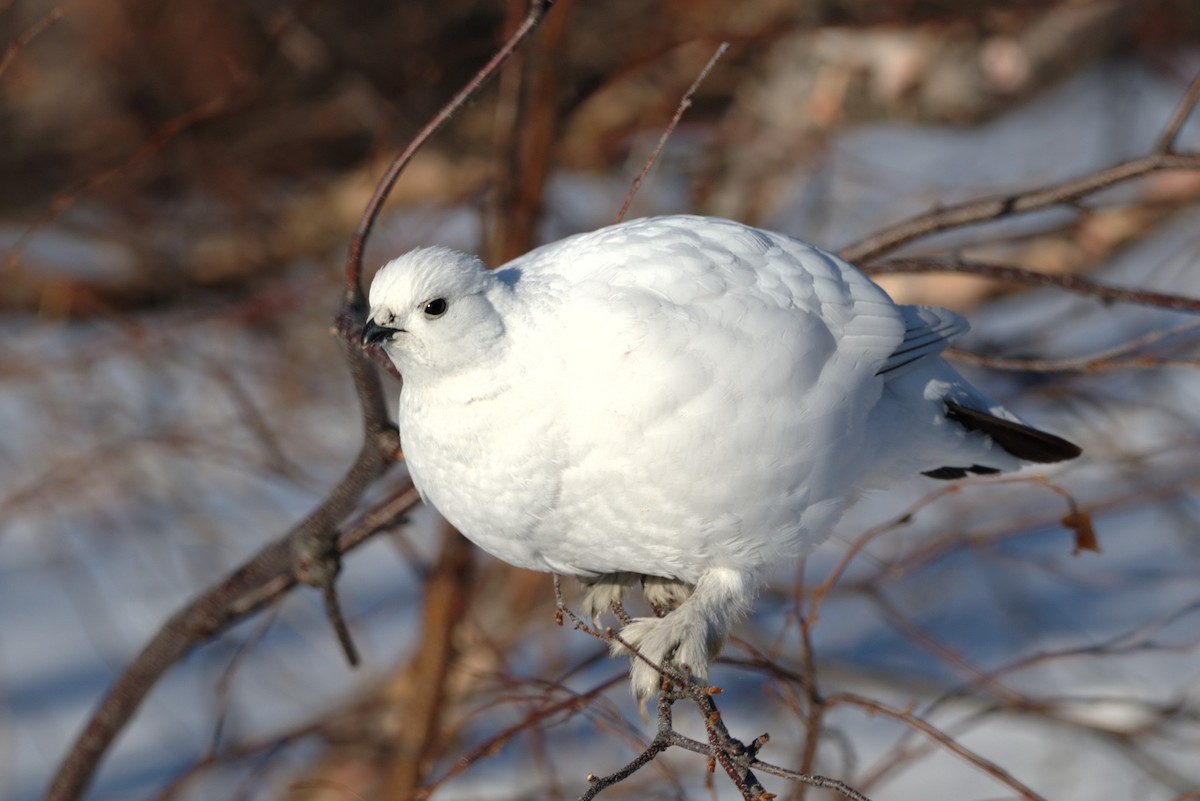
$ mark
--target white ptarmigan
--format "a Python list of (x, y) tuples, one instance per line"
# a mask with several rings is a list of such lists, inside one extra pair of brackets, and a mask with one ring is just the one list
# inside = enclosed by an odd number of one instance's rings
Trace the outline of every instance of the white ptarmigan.
[[(442, 248), (419, 248), (384, 265), (373, 280), (363, 345), (381, 343), (404, 377), (398, 417), (407, 467), (424, 499), (478, 546), (512, 565), (582, 578), (586, 613), (600, 616), (636, 581), (665, 616), (634, 619), (619, 636), (652, 663), (685, 668), (701, 682), (734, 621), (748, 609), (764, 570), (805, 553), (826, 538), (838, 518), (863, 491), (915, 476), (949, 479), (1074, 458), (1080, 449), (1059, 437), (1030, 428), (967, 382), (938, 356), (952, 338), (969, 328), (964, 318), (943, 308), (898, 305), (864, 274), (838, 257), (790, 237), (715, 218), (674, 216), (632, 221), (551, 243), (490, 271), (475, 257)], [(657, 670), (634, 657), (630, 677), (636, 697), (651, 697), (661, 684)]]

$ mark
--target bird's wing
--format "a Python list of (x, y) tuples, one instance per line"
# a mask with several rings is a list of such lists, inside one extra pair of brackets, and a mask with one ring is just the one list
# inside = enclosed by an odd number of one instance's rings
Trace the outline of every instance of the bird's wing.
[(902, 343), (888, 357), (878, 371), (878, 375), (895, 374), (929, 356), (938, 354), (948, 346), (951, 339), (969, 330), (969, 323), (957, 313), (941, 307), (909, 305), (898, 307), (906, 327)]

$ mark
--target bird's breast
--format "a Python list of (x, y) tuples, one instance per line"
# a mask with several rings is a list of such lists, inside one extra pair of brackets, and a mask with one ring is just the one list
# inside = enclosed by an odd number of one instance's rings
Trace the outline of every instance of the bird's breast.
[(401, 397), (400, 424), (404, 453), (411, 477), (425, 499), (470, 540), (504, 561), (532, 569), (548, 570), (545, 560), (546, 543), (540, 542), (539, 524), (556, 505), (562, 486), (562, 464), (557, 455), (559, 439), (553, 416), (530, 414), (527, 403), (505, 392), (495, 396), (446, 399), (406, 388)]

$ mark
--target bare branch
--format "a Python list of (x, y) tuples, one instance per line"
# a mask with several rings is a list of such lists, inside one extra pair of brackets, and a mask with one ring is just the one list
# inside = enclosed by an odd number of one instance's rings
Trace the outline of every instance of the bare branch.
[(1076, 274), (1050, 274), (1022, 267), (975, 260), (954, 259), (949, 260), (915, 258), (911, 259), (894, 259), (871, 265), (864, 270), (871, 275), (916, 274), (942, 272), (970, 275), (990, 280), (1034, 286), (1054, 287), (1077, 294), (1096, 298), (1104, 302), (1120, 302), (1191, 313), (1200, 313), (1200, 299), (1168, 293), (1118, 287)]
[[(559, 577), (554, 575), (556, 615), (561, 625), (563, 617), (569, 617), (576, 628), (607, 643), (616, 642), (624, 646), (631, 656), (652, 666), (663, 677), (663, 687), (657, 699), (657, 732), (651, 743), (630, 762), (616, 771), (603, 777), (587, 776), (591, 785), (579, 801), (589, 801), (605, 789), (628, 778), (670, 747), (675, 746), (708, 756), (720, 764), (733, 783), (748, 801), (759, 801), (772, 798), (765, 790), (753, 772), (755, 768), (811, 786), (833, 790), (854, 801), (871, 801), (841, 781), (801, 771), (794, 771), (761, 762), (757, 758), (758, 751), (769, 741), (769, 734), (763, 734), (748, 745), (730, 735), (714, 699), (722, 690), (698, 682), (667, 667), (653, 663), (609, 629), (603, 635), (596, 632), (573, 613), (563, 602)], [(705, 744), (680, 734), (672, 728), (672, 705), (678, 700), (689, 700), (696, 705), (703, 719), (709, 742)]]
[(443, 774), (421, 788), (417, 797), (427, 798), (445, 783), (485, 757), (498, 753), (500, 748), (515, 736), (562, 712), (574, 712), (583, 708), (586, 703), (621, 681), (622, 677), (617, 676), (581, 693), (572, 693), (567, 697), (540, 707), (532, 711), (521, 720), (489, 737), (456, 760)]
[(504, 64), (537, 27), (544, 16), (554, 4), (554, 0), (531, 0), (529, 15), (493, 56), (472, 78), (435, 116), (391, 163), (378, 184), (352, 237), (346, 257), (344, 279), (346, 295), (345, 304), (347, 308), (357, 309), (363, 304), (363, 294), (361, 282), (362, 260), (366, 241), (382, 208), (396, 181), (411, 159), (430, 138), (444, 127), (452, 117), (494, 78)]
[[(298, 585), (291, 549), (295, 530), (266, 546), (220, 582), (174, 613), (124, 671), (102, 701), (62, 762), (47, 792), (45, 801), (69, 801), (80, 798), (106, 751), (162, 675), (199, 644), (213, 638), (246, 617), (270, 605)], [(341, 531), (336, 541), (339, 554), (348, 552), (381, 531), (393, 527), (420, 499), (410, 483), (371, 509)]]
[(8, 45), (0, 59), (0, 77), (2, 77), (20, 52), (25, 48), (37, 37), (52, 25), (62, 19), (64, 13), (61, 8), (56, 6), (41, 19), (32, 25)]
[(856, 706), (874, 714), (879, 714), (892, 718), (920, 731), (969, 763), (979, 768), (1010, 788), (1029, 801), (1046, 801), (1043, 797), (1022, 783), (998, 765), (968, 749), (952, 737), (939, 730), (931, 724), (907, 711), (896, 709), (866, 697), (851, 693), (838, 693), (826, 699), (829, 705), (846, 704)]
[(579, 801), (590, 801), (607, 788), (626, 779), (652, 761), (661, 753), (673, 745), (675, 732), (672, 727), (672, 709), (673, 699), (666, 693), (661, 693), (657, 702), (657, 726), (656, 735), (648, 746), (632, 760), (620, 769), (600, 778), (590, 774), (587, 778), (590, 786), (586, 792), (580, 796)]
[(950, 229), (991, 221), (1056, 206), (1073, 204), (1085, 197), (1112, 186), (1162, 170), (1175, 169), (1200, 170), (1200, 153), (1178, 153), (1172, 149), (1175, 137), (1200, 98), (1200, 75), (1192, 83), (1159, 137), (1152, 151), (1142, 156), (1066, 181), (1017, 193), (981, 199), (924, 213), (883, 229), (842, 249), (839, 255), (853, 263), (866, 264), (916, 239)]
[(1166, 154), (1173, 153), (1178, 135), (1183, 126), (1191, 115), (1200, 99), (1200, 75), (1196, 75), (1192, 80), (1165, 127), (1156, 141), (1153, 152)]
[(627, 194), (614, 222), (622, 221), (647, 174), (660, 155), (667, 141), (677, 126), (686, 110), (691, 106), (693, 98), (699, 87), (729, 47), (729, 42), (722, 42), (682, 97), (672, 118), (664, 130)]
[(957, 360), (989, 368), (1029, 372), (1069, 372), (1100, 373), (1120, 370), (1157, 369), (1168, 367), (1200, 368), (1200, 359), (1171, 359), (1146, 355), (1132, 356), (1136, 352), (1161, 340), (1200, 328), (1200, 321), (1193, 321), (1169, 329), (1153, 331), (1117, 346), (1102, 351), (1073, 358), (1055, 359), (1027, 359), (999, 357), (977, 354), (957, 348), (950, 348), (946, 353)]

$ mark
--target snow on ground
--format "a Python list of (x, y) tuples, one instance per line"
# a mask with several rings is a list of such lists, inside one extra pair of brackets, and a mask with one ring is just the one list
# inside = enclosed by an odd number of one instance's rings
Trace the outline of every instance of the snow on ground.
[[(948, 661), (893, 625), (867, 594), (831, 594), (813, 636), (825, 692), (847, 689), (917, 711), (1049, 799), (1168, 799), (1200, 785), (1200, 659), (1200, 542), (1196, 538), (1200, 376), (1186, 368), (1074, 377), (1066, 397), (1025, 374), (975, 374), (1019, 411), (1084, 445), (1088, 458), (1053, 475), (1086, 508), (1093, 508), (1103, 552), (1072, 557), (1063, 498), (1037, 485), (979, 483), (919, 511), (913, 522), (870, 545), (845, 577), (851, 585), (916, 543), (959, 538), (960, 544), (901, 575), (877, 577), (880, 597), (961, 662)], [(139, 321), (163, 338), (130, 346), (131, 333), (101, 324), (5, 320), (0, 386), (0, 798), (35, 799), (82, 721), (117, 673), (172, 610), (307, 512), (352, 457), (358, 438), (353, 401), (326, 330), (333, 294), (321, 277), (301, 278), (303, 300), (274, 327), (253, 327), (215, 313), (174, 330), (160, 318)], [(832, 247), (932, 205), (1078, 174), (1146, 150), (1183, 88), (1136, 63), (1100, 67), (989, 125), (967, 130), (874, 125), (842, 136), (817, 171), (797, 175), (795, 196), (772, 225)], [(416, 606), (411, 573), (394, 545), (383, 538), (349, 558), (341, 585), (367, 665), (355, 673), (345, 668), (311, 592), (289, 597), (224, 694), (217, 686), (240, 641), (257, 636), (264, 621), (251, 620), (167, 674), (103, 767), (93, 798), (144, 798), (206, 752), (222, 714), (225, 738), (265, 736), (337, 707), (408, 652)], [(1045, 291), (976, 310), (969, 344), (996, 352), (1078, 356), (1187, 319), (1178, 314), (1101, 304)], [(1200, 295), (1200, 214), (1192, 214), (1114, 260), (1102, 273), (1111, 282)], [(887, 774), (869, 793), (876, 800), (1009, 798), (1013, 792), (940, 748)], [(800, 726), (774, 699), (758, 674), (728, 664), (714, 669), (731, 729), (748, 740), (766, 729), (791, 743)], [(852, 780), (866, 774), (906, 730), (897, 723), (840, 707), (830, 717), (849, 749), (829, 741), (819, 754), (822, 771)], [(609, 222), (626, 192), (626, 180), (563, 175), (553, 179), (545, 231), (551, 237)], [(582, 789), (584, 774), (614, 768), (634, 753), (578, 717), (554, 728), (560, 786), (567, 797)], [(529, 756), (512, 747), (448, 785), (439, 798), (513, 798), (545, 787)], [(931, 491), (927, 481), (866, 498), (806, 567), (810, 581), (820, 581), (857, 535)], [(425, 242), (469, 246), (477, 228), (469, 211), (437, 223), (418, 210), (387, 219), (372, 252), (409, 245), (416, 225)], [(267, 797), (310, 752), (301, 747), (256, 785), (242, 769), (223, 770), (187, 787), (183, 798)], [(796, 664), (795, 632), (785, 595), (767, 593), (742, 636), (759, 648), (783, 638), (785, 663)], [(1054, 703), (1054, 718), (989, 708), (977, 692), (936, 699), (979, 678), (983, 670), (1015, 691)], [(685, 211), (681, 182), (659, 171), (644, 190), (638, 213)], [(543, 648), (581, 659), (597, 647), (585, 637), (550, 627), (522, 658), (533, 671)], [(671, 759), (686, 785), (704, 796), (701, 760), (682, 754)], [(581, 690), (623, 670), (619, 662), (602, 660), (568, 682)], [(247, 428), (246, 404), (264, 414), (277, 441)], [(637, 721), (621, 686), (609, 694), (616, 709)], [(960, 542), (1010, 529), (1014, 536), (973, 547)], [(1005, 225), (1026, 230), (1046, 225), (1053, 213)], [(796, 754), (768, 747), (765, 758), (795, 765)], [(1156, 707), (1175, 710), (1159, 727)], [(780, 568), (784, 588), (795, 568)], [(719, 778), (719, 796), (734, 797)], [(433, 517), (415, 518), (429, 532)]]

